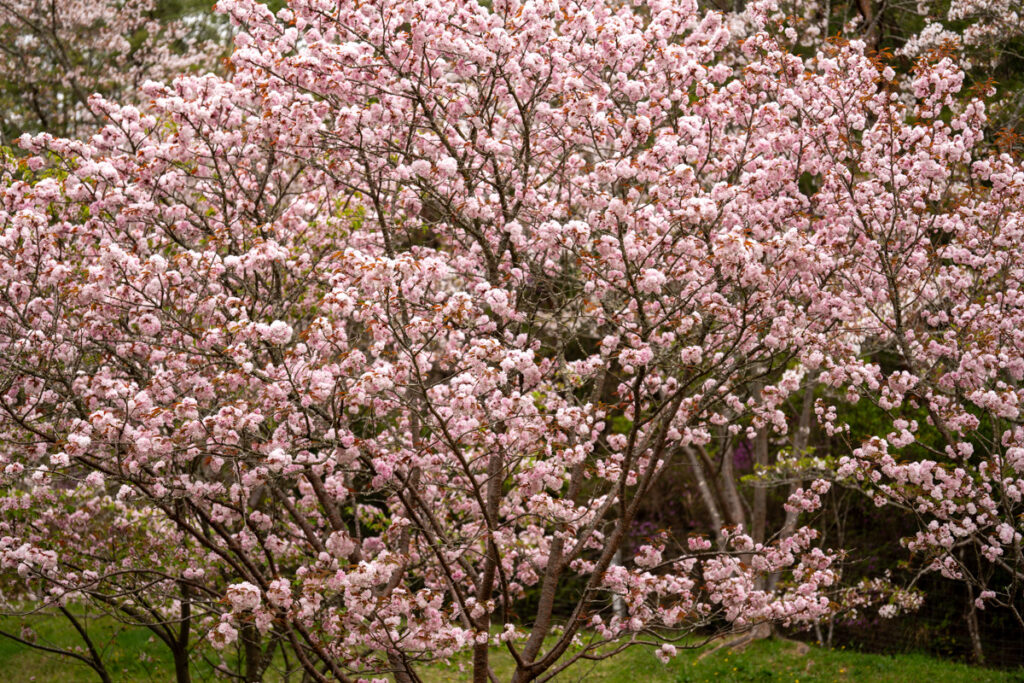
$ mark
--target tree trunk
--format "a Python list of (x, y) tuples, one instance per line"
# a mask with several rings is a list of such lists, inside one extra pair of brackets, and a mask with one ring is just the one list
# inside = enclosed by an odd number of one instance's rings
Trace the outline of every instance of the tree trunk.
[(191, 683), (188, 655), (186, 651), (179, 651), (176, 647), (172, 653), (174, 660), (176, 683)]
[(264, 654), (260, 645), (258, 632), (253, 624), (244, 624), (241, 629), (241, 637), (243, 648), (243, 674), (246, 683), (261, 683), (264, 669)]
[[(767, 511), (767, 487), (760, 483), (755, 486), (753, 494), (752, 527), (752, 537), (755, 543), (764, 543), (766, 535)], [(768, 465), (768, 428), (764, 427), (759, 431), (754, 444), (754, 454), (755, 472)]]
[(737, 485), (733, 461), (733, 453), (725, 451), (723, 446), (719, 483), (731, 524), (738, 527), (745, 526), (746, 518)]
[[(500, 454), (493, 452), (488, 461), (488, 475), (485, 504), (487, 509), (483, 511), (488, 526), (487, 545), (487, 555), (477, 588), (477, 602), (482, 605), (491, 599), (500, 557), (492, 535), (494, 530), (492, 525), (498, 516), (502, 482), (502, 470), (503, 464)], [(481, 643), (475, 643), (473, 647), (473, 683), (486, 683), (489, 678), (489, 639)], [(481, 633), (488, 636), (491, 623), (490, 611), (485, 611), (483, 615), (477, 619), (473, 619), (474, 626)]]
[(977, 607), (975, 602), (973, 586), (967, 584), (968, 596), (965, 614), (968, 631), (971, 642), (973, 659), (975, 664), (982, 665), (985, 663), (985, 659), (983, 647), (977, 615)]
[(705, 472), (692, 447), (685, 447), (684, 450), (690, 463), (693, 474), (703, 501), (708, 511), (717, 541), (721, 546), (721, 533), (724, 523), (720, 508), (709, 483)]
[(191, 617), (191, 589), (186, 581), (179, 584), (182, 596), (180, 611), (180, 621), (177, 638), (172, 649), (172, 653), (175, 667), (176, 683), (191, 683), (189, 664), (188, 649), (190, 637)]
[[(613, 595), (612, 602), (613, 614), (621, 619), (625, 619), (627, 615), (626, 607), (622, 596), (617, 593)], [(616, 550), (611, 562), (611, 566), (622, 566), (622, 551), (621, 547)]]
[[(816, 375), (808, 380), (805, 390), (799, 422), (793, 438), (793, 456), (798, 459), (803, 455), (809, 442), (812, 421), (814, 401), (814, 392), (817, 382)], [(799, 516), (799, 511), (795, 510), (787, 510), (783, 526), (779, 534), (780, 539), (789, 538), (795, 531)], [(768, 590), (774, 590), (780, 577), (778, 573), (770, 575), (768, 582)], [(803, 482), (798, 480), (791, 483), (788, 495), (793, 495)]]
[(396, 683), (416, 683), (416, 680), (409, 670), (402, 657), (395, 653), (388, 653), (388, 660), (392, 670), (392, 674)]

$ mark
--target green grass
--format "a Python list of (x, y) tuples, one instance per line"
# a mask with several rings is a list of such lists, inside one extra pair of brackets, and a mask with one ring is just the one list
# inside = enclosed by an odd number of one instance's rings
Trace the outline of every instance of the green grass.
[[(607, 661), (578, 663), (558, 677), (559, 681), (642, 683), (763, 682), (807, 683), (846, 682), (914, 683), (1024, 681), (1024, 670), (1008, 671), (988, 670), (920, 655), (889, 656), (858, 653), (841, 649), (805, 648), (784, 640), (756, 641), (741, 652), (721, 650), (699, 660), (697, 651), (684, 651), (666, 666), (656, 659), (651, 650), (635, 648)], [(102, 619), (90, 625), (90, 633), (95, 632), (97, 646), (104, 650), (108, 669), (116, 682), (173, 682), (173, 669), (170, 657), (160, 643), (153, 640), (146, 629), (129, 629)], [(28, 648), (10, 640), (0, 638), (0, 683), (64, 683), (95, 682), (99, 678), (84, 664)], [(33, 619), (38, 641), (70, 648), (79, 644), (72, 629), (60, 618)], [(470, 679), (468, 658), (448, 665), (437, 664), (420, 672), (427, 683), (463, 682)], [(511, 660), (503, 650), (495, 647), (493, 661), (500, 679), (507, 681), (512, 670)], [(18, 620), (0, 620), (0, 628), (17, 633), (21, 630)], [(209, 669), (195, 672), (194, 681), (212, 680)], [(282, 679), (268, 676), (267, 681)]]
[[(97, 649), (101, 653), (111, 677), (118, 681), (168, 681), (173, 679), (173, 661), (165, 646), (151, 638), (151, 632), (145, 629), (128, 628), (105, 619), (89, 622), (88, 631)], [(94, 683), (100, 679), (87, 665), (69, 657), (54, 655), (30, 648), (7, 638), (0, 638), (0, 672), (7, 674), (3, 683), (20, 683), (24, 681), (35, 681), (39, 683)], [(30, 619), (37, 643), (67, 649), (84, 649), (84, 644), (66, 620), (50, 617)], [(0, 629), (20, 635), (22, 620), (9, 618), (0, 621)]]
[[(614, 658), (597, 663), (592, 662), (580, 663), (567, 670), (557, 679), (566, 682), (649, 683), (758, 682), (798, 683), (855, 682), (931, 683), (946, 682), (985, 683), (1000, 681), (1024, 681), (1024, 671), (1009, 672), (984, 669), (919, 655), (886, 656), (815, 647), (803, 648), (794, 643), (776, 640), (764, 640), (753, 643), (741, 652), (721, 650), (698, 660), (699, 652), (683, 651), (667, 665), (661, 663), (649, 649), (634, 648)], [(448, 667), (435, 667), (423, 677), (431, 683), (463, 681), (468, 679), (468, 666), (463, 673), (454, 665)], [(504, 657), (496, 656), (495, 668), (501, 679), (506, 680), (512, 669), (511, 662)]]

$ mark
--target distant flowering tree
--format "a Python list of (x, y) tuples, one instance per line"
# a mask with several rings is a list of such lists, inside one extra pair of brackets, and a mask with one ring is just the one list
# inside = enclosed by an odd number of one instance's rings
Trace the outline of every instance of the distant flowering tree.
[[(877, 53), (899, 72), (908, 71), (918, 60), (933, 60), (944, 57), (952, 58), (965, 72), (967, 84), (984, 90), (994, 87), (997, 97), (988, 100), (986, 127), (995, 132), (1010, 130), (1016, 135), (1001, 135), (999, 141), (1003, 147), (1011, 144), (1018, 147), (1024, 113), (1024, 99), (1019, 62), (1024, 41), (1024, 6), (1015, 0), (923, 0), (905, 3), (882, 0), (781, 0), (766, 9), (761, 3), (733, 2), (725, 18), (735, 36), (766, 29), (782, 44), (801, 54), (808, 54), (837, 39), (863, 40), (868, 54)], [(707, 4), (722, 8), (723, 2)]]
[[(919, 108), (908, 113), (887, 87), (894, 74), (864, 55), (863, 43), (833, 46), (806, 63), (757, 30), (736, 45), (718, 13), (701, 14), (690, 0), (660, 0), (637, 7), (605, 0), (479, 3), (447, 0), (297, 1), (275, 15), (254, 0), (220, 2), (238, 27), (231, 79), (195, 75), (143, 86), (144, 108), (92, 99), (108, 126), (85, 143), (43, 135), (20, 140), (36, 156), (8, 164), (0, 202), (0, 456), (5, 508), (20, 511), (0, 522), (0, 566), (34, 598), (58, 606), (86, 600), (123, 617), (146, 604), (139, 621), (156, 628), (174, 623), (216, 648), (239, 647), (241, 677), (258, 681), (280, 647), (315, 681), (380, 676), (415, 682), (419, 663), (468, 650), (477, 682), (491, 678), (490, 645), (501, 645), (515, 661), (514, 681), (548, 680), (576, 661), (647, 644), (669, 659), (682, 635), (697, 628), (809, 623), (829, 614), (837, 584), (836, 554), (820, 547), (799, 516), (815, 510), (832, 484), (816, 477), (794, 488), (787, 504), (793, 522), (779, 535), (726, 526), (715, 539), (661, 537), (625, 544), (638, 510), (660, 473), (722, 432), (751, 439), (789, 427), (781, 405), (810, 381), (872, 386), (869, 344), (889, 340), (871, 321), (894, 315), (885, 303), (923, 280), (906, 271), (882, 280), (905, 215), (934, 232), (973, 207), (1004, 206), (1005, 214), (968, 213), (995, 232), (1020, 210), (1004, 185), (980, 186), (955, 200), (933, 189), (968, 166), (983, 111), (975, 102), (942, 123), (957, 71), (940, 64), (913, 81)], [(67, 499), (102, 503), (110, 529), (140, 529), (127, 546), (99, 543), (53, 510)], [(874, 460), (859, 456), (840, 474), (875, 479)], [(988, 180), (1017, 168), (1010, 159), (990, 159)], [(935, 241), (956, 250), (961, 233), (947, 229)], [(755, 25), (772, 8), (750, 9)]]
[(149, 79), (166, 79), (191, 68), (215, 69), (222, 48), (211, 39), (209, 22), (198, 12), (187, 19), (160, 16), (159, 0), (0, 0), (0, 127), (0, 142), (7, 145), (23, 131), (44, 132), (69, 137), (93, 132), (104, 124), (103, 117), (88, 110), (87, 97), (97, 92), (125, 103), (135, 100), (142, 82)]
[[(859, 313), (850, 325), (864, 341), (859, 361), (828, 364), (821, 380), (845, 391), (847, 401), (870, 400), (879, 408), (890, 430), (855, 444), (851, 455), (840, 460), (837, 475), (858, 480), (878, 505), (894, 504), (917, 516), (921, 529), (904, 543), (932, 569), (967, 583), (981, 609), (989, 600), (1009, 609), (1024, 629), (1020, 600), (1024, 566), (1021, 543), (1024, 483), (1024, 429), (1020, 427), (1021, 380), (1024, 376), (1024, 339), (1020, 333), (1022, 263), (1020, 223), (1024, 197), (1024, 174), (1018, 161), (1006, 154), (994, 156), (975, 153), (985, 126), (983, 105), (979, 101), (956, 102), (964, 76), (948, 58), (918, 69), (909, 85), (922, 99), (910, 109), (896, 104), (849, 149), (852, 174), (828, 178), (822, 191), (844, 198), (835, 206), (832, 237), (842, 248), (847, 264), (840, 274), (844, 303)], [(847, 429), (835, 406), (820, 402), (816, 409), (823, 426), (834, 434)], [(915, 123), (893, 118), (899, 112)]]

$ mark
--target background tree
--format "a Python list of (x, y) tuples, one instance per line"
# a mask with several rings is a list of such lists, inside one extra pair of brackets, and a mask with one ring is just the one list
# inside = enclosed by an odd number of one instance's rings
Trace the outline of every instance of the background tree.
[(97, 92), (126, 103), (138, 101), (145, 80), (166, 80), (186, 70), (218, 70), (223, 41), (223, 25), (215, 21), (209, 10), (212, 3), (201, 0), (185, 2), (160, 2), (156, 0), (3, 0), (0, 4), (0, 103), (3, 113), (0, 122), (0, 144), (9, 144), (23, 132), (46, 132), (60, 136), (82, 136), (103, 126), (103, 117), (89, 110), (87, 99)]

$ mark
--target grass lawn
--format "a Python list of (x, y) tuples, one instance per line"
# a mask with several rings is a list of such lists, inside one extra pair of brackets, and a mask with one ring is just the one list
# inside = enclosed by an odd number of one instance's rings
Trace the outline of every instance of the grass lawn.
[[(741, 652), (721, 650), (699, 661), (694, 651), (684, 651), (666, 666), (659, 662), (649, 650), (634, 648), (609, 661), (580, 663), (559, 676), (560, 681), (641, 683), (756, 682), (814, 683), (858, 681), (908, 683), (1024, 681), (1024, 670), (1006, 671), (987, 670), (919, 655), (886, 656), (811, 647), (804, 652), (793, 643), (774, 640), (755, 642)], [(101, 621), (91, 625), (98, 636), (96, 645), (105, 649), (107, 665), (115, 682), (173, 682), (172, 662), (160, 643), (151, 641), (149, 632)], [(94, 682), (100, 680), (88, 667), (72, 660), (32, 650), (11, 640), (0, 638), (0, 683), (63, 683)], [(74, 632), (60, 619), (33, 620), (38, 642), (75, 646)], [(435, 665), (421, 672), (428, 683), (459, 682), (469, 680), (468, 660), (447, 665)], [(508, 680), (512, 661), (499, 649), (495, 649), (495, 667), (501, 679)], [(0, 628), (18, 633), (21, 626), (11, 620), (0, 621)], [(196, 682), (215, 680), (207, 669), (194, 672)], [(267, 681), (285, 680), (276, 675), (267, 677)], [(293, 675), (290, 680), (298, 683), (300, 676)]]
[[(145, 629), (129, 628), (105, 619), (88, 623), (88, 631), (97, 649), (103, 653), (103, 658), (110, 674), (117, 681), (173, 681), (173, 660), (164, 645), (151, 639), (152, 633)], [(22, 683), (28, 681), (43, 683), (96, 683), (100, 679), (91, 668), (69, 657), (50, 654), (33, 649), (7, 638), (0, 637), (0, 683)], [(46, 617), (30, 619), (37, 643), (69, 649), (84, 648), (71, 626), (63, 619)], [(21, 631), (21, 619), (0, 619), (0, 629), (19, 635)]]
[[(920, 655), (885, 656), (811, 647), (805, 653), (793, 643), (776, 640), (754, 642), (742, 652), (721, 650), (698, 661), (699, 652), (683, 651), (667, 665), (662, 664), (650, 650), (635, 648), (611, 660), (578, 664), (556, 679), (564, 682), (645, 683), (763, 682), (796, 683), (854, 682), (933, 683), (946, 682), (982, 683), (1000, 681), (1024, 681), (1024, 671), (1011, 672), (982, 669)], [(469, 677), (454, 667), (432, 670), (425, 678), (433, 683), (463, 681)], [(512, 672), (507, 661), (499, 661), (496, 667), (500, 678), (507, 679), (502, 673)]]

